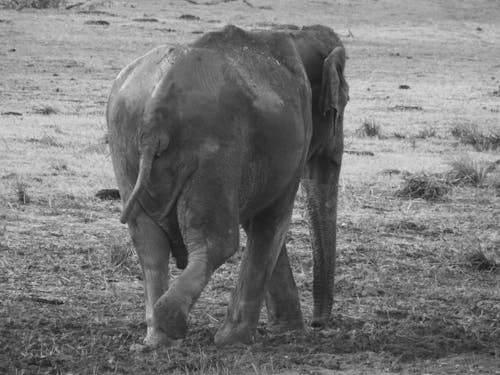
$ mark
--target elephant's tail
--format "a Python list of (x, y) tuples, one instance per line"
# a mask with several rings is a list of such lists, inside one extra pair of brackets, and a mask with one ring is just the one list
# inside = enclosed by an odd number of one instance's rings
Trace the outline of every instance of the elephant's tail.
[(139, 167), (139, 171), (137, 179), (133, 190), (124, 206), (120, 219), (123, 224), (127, 223), (135, 203), (139, 196), (147, 185), (150, 175), (154, 158), (157, 151), (151, 147), (147, 147), (142, 153), (140, 157)]

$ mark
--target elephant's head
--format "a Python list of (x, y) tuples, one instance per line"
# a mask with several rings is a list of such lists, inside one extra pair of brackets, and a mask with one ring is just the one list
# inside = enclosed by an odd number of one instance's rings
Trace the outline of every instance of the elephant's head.
[(317, 111), (320, 115), (325, 116), (332, 110), (333, 119), (336, 121), (343, 115), (344, 108), (348, 100), (348, 86), (344, 78), (343, 73), (346, 58), (343, 44), (333, 30), (327, 27), (319, 25), (304, 27), (300, 30), (292, 31), (291, 35), (294, 41), (296, 48), (299, 53), (311, 85), (313, 97), (313, 112)]
[(311, 85), (313, 132), (306, 172), (303, 181), (307, 196), (307, 204), (312, 232), (312, 242), (314, 265), (313, 293), (314, 303), (312, 326), (322, 327), (327, 323), (332, 308), (336, 245), (336, 227), (338, 184), (343, 148), (343, 113), (348, 100), (348, 86), (344, 78), (345, 50), (337, 35), (330, 28), (323, 26), (313, 26), (294, 31), (291, 34)]

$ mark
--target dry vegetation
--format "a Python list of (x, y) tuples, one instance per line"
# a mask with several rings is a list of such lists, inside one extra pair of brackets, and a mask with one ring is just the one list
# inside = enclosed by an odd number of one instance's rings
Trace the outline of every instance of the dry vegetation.
[(451, 190), (445, 179), (440, 175), (425, 173), (427, 172), (421, 172), (419, 173), (403, 175), (403, 183), (401, 188), (396, 192), (396, 196), (409, 199), (421, 198), (430, 201), (439, 201), (443, 200), (444, 196)]
[[(269, 374), (500, 374), (500, 190), (498, 96), (490, 94), (499, 87), (500, 9), (493, 1), (339, 1), (171, 1), (147, 0), (139, 2), (120, 1), (70, 2), (63, 7), (13, 6), (0, 12), (0, 162), (0, 374)], [(157, 44), (185, 42), (230, 22), (250, 28), (267, 28), (279, 23), (298, 24), (322, 23), (334, 27), (346, 43), (349, 57), (347, 71), (351, 99), (345, 117), (346, 149), (341, 180), (339, 219), (339, 251), (334, 312), (326, 330), (276, 335), (267, 329), (264, 310), (255, 344), (246, 347), (216, 348), (211, 339), (223, 319), (239, 262), (241, 251), (218, 270), (192, 313), (189, 336), (178, 346), (145, 353), (129, 352), (130, 345), (140, 342), (145, 332), (141, 273), (126, 228), (117, 222), (121, 207), (108, 189), (115, 187), (106, 139), (104, 108), (112, 81), (122, 67)], [(311, 318), (312, 267), (303, 195), (299, 193), (287, 241), (306, 320)]]
[(451, 134), (463, 144), (472, 146), (475, 150), (480, 151), (495, 150), (500, 148), (500, 129), (498, 126), (494, 129), (483, 131), (476, 125), (470, 124), (460, 124), (455, 126), (451, 130)]
[[(402, 186), (396, 192), (396, 196), (407, 199), (420, 198), (430, 201), (442, 201), (446, 195), (450, 192), (453, 186), (464, 186), (468, 185), (477, 187), (482, 185), (486, 182), (489, 175), (496, 172), (498, 165), (500, 165), (500, 159), (494, 162), (487, 163), (475, 160), (468, 156), (462, 156), (448, 162), (450, 168), (446, 171), (442, 173), (431, 173), (424, 171), (416, 173), (404, 173), (402, 176)], [(488, 187), (498, 187), (498, 185), (493, 183), (488, 183)]]
[(67, 4), (65, 0), (0, 0), (0, 8), (9, 9), (15, 9), (20, 10), (24, 8), (44, 9), (51, 8), (58, 8), (63, 7)]
[(376, 123), (374, 120), (365, 120), (360, 127), (356, 130), (356, 134), (361, 137), (376, 137), (380, 138), (382, 136), (381, 125)]

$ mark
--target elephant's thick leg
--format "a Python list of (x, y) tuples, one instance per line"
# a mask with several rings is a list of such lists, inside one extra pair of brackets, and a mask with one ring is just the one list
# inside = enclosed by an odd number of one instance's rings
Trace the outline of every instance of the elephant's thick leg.
[(307, 204), (312, 235), (313, 259), (314, 263), (313, 270), (313, 298), (314, 302), (312, 326), (321, 329), (326, 323), (330, 315), (333, 303), (333, 297), (336, 245), (336, 231), (338, 184), (341, 165), (342, 148), (340, 144), (336, 153), (321, 153), (313, 157), (307, 164), (308, 176), (303, 182), (307, 195)]
[(252, 341), (258, 321), (261, 308), (267, 288), (286, 235), (293, 207), (293, 202), (298, 183), (292, 187), (270, 207), (262, 211), (250, 220), (247, 227), (247, 249), (240, 267), (238, 282), (231, 301), (225, 321), (215, 336), (215, 343), (220, 344), (229, 344), (237, 342), (248, 343)]
[(228, 258), (237, 251), (239, 243), (239, 234), (237, 208), (233, 205), (237, 202), (232, 193), (219, 184), (208, 179), (196, 186), (190, 187), (188, 192), (184, 193), (179, 200), (177, 209), (180, 229), (188, 251), (188, 261), (187, 266), (183, 271), (172, 283), (169, 289), (156, 303), (154, 307), (154, 314), (159, 322), (161, 330), (170, 338), (180, 338), (185, 336), (187, 332), (187, 323), (189, 311), (196, 301), (209, 280), (213, 272)]
[(169, 284), (169, 272), (168, 267), (170, 250), (168, 240), (162, 229), (141, 209), (139, 205), (135, 208), (139, 213), (129, 223), (129, 230), (141, 263), (143, 272), (145, 291), (147, 333), (144, 341), (147, 346), (156, 346), (165, 342), (166, 338), (159, 328), (159, 323), (153, 312), (153, 307), (157, 300), (168, 290)]
[(277, 261), (273, 271), (266, 296), (266, 305), (268, 313), (268, 319), (273, 328), (279, 331), (301, 329), (304, 327), (297, 287), (294, 280), (285, 244), (283, 244)]

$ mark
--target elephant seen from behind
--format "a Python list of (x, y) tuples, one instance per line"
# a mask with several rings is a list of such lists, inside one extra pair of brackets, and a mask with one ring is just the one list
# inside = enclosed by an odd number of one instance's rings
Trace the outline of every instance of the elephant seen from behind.
[[(301, 179), (306, 192), (311, 231), (314, 266), (313, 294), (314, 302), (312, 325), (320, 328), (327, 323), (332, 308), (336, 243), (337, 194), (343, 147), (343, 116), (348, 97), (348, 86), (344, 78), (345, 50), (339, 38), (330, 28), (322, 26), (260, 31), (246, 31), (230, 25), (219, 31), (207, 33), (191, 44), (175, 47), (161, 46), (134, 61), (120, 72), (114, 83), (107, 107), (107, 121), (112, 161), (124, 208), (120, 220), (127, 224), (141, 263), (144, 275), (147, 331), (145, 345), (154, 347), (186, 336), (189, 312), (215, 270), (239, 249), (239, 225), (245, 229), (248, 239), (237, 282), (225, 320), (215, 336), (216, 344), (248, 343), (253, 340), (262, 305), (267, 304), (269, 323), (277, 329), (299, 329), (304, 327), (297, 289), (294, 281), (285, 242), (296, 193)], [(171, 255), (183, 272), (174, 280), (170, 280), (168, 266)]]

